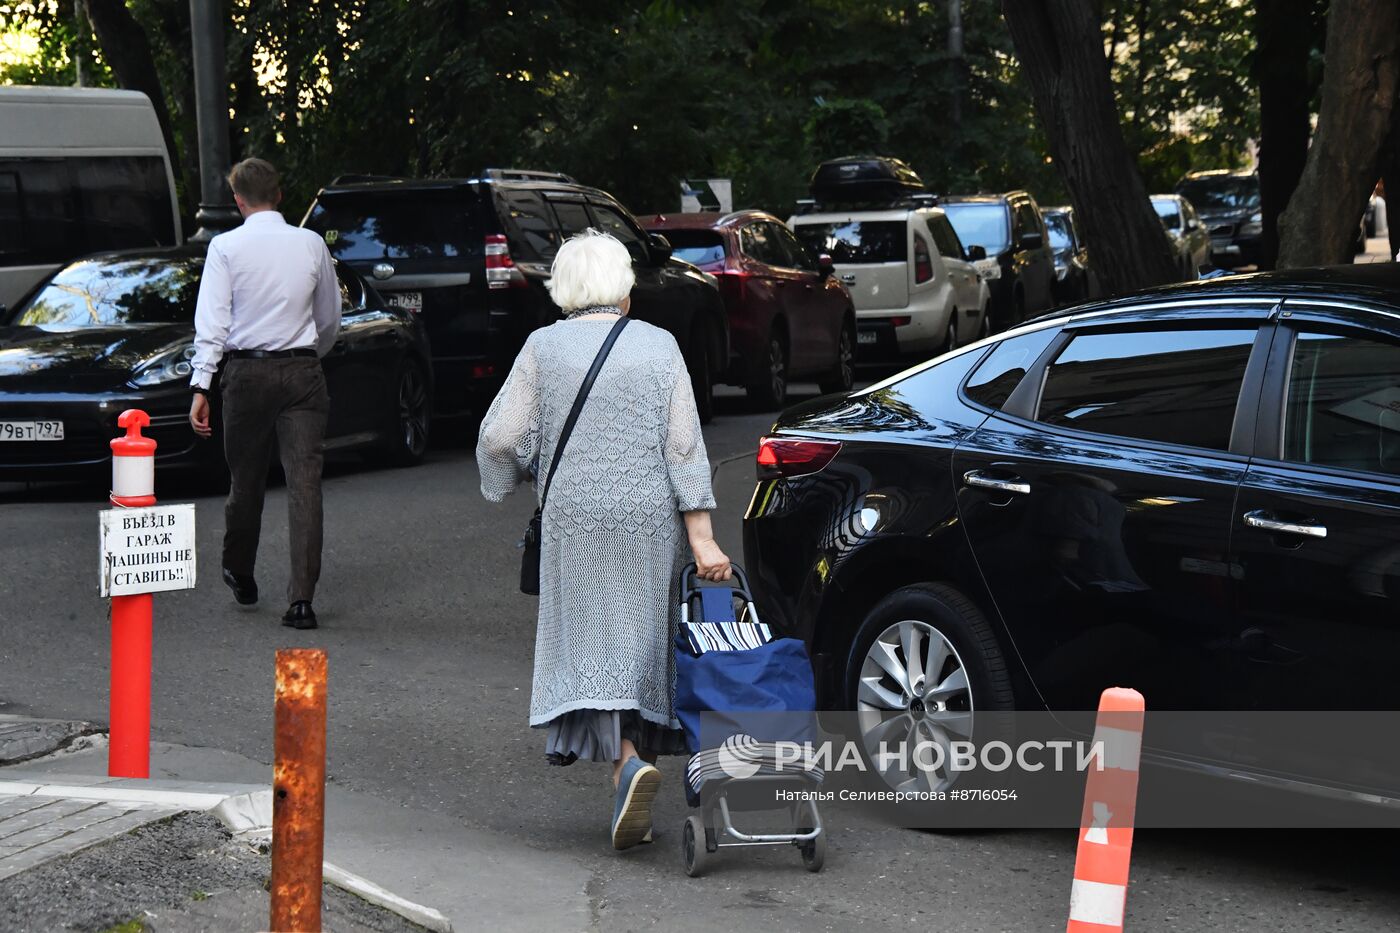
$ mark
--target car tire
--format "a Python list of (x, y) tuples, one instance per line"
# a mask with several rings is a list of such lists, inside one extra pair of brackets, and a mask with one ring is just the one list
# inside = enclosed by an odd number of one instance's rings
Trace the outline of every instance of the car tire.
[(707, 330), (703, 324), (696, 323), (692, 328), (685, 354), (685, 359), (690, 377), (700, 424), (708, 424), (713, 416), (713, 382), (710, 367), (710, 347)]
[(407, 357), (399, 367), (389, 402), (393, 429), (387, 432), (382, 446), (371, 454), (371, 459), (380, 464), (394, 466), (413, 466), (422, 462), (428, 449), (431, 424), (431, 395), (425, 369), (421, 362)]
[(943, 353), (950, 352), (957, 348), (957, 316), (959, 312), (957, 308), (951, 308), (942, 348), (939, 352)]
[(825, 378), (820, 381), (819, 388), (824, 393), (846, 393), (852, 389), (854, 382), (854, 357), (856, 341), (856, 329), (853, 321), (848, 319), (843, 325), (838, 341), (837, 356), (834, 367)]
[(977, 339), (984, 339), (991, 336), (990, 303), (983, 305), (980, 314), (980, 321)]
[[(929, 583), (901, 587), (873, 606), (855, 634), (847, 661), (845, 683), (848, 709), (856, 711), (858, 720), (904, 709), (915, 731), (935, 724), (951, 737), (970, 735), (975, 714), (1005, 712), (1015, 709), (1015, 697), (1005, 658), (989, 622), (976, 605), (958, 590), (944, 584)], [(903, 669), (913, 688), (899, 684), (877, 657), (883, 650), (885, 661)], [(910, 644), (920, 654), (912, 667), (902, 655)], [(936, 672), (926, 670), (936, 649), (943, 655)], [(887, 784), (895, 786), (890, 775), (880, 774)], [(911, 638), (905, 630), (919, 633)]]
[(785, 336), (781, 328), (775, 326), (770, 333), (761, 367), (756, 371), (746, 389), (749, 400), (757, 410), (769, 411), (782, 408), (786, 401), (789, 371), (789, 355)]

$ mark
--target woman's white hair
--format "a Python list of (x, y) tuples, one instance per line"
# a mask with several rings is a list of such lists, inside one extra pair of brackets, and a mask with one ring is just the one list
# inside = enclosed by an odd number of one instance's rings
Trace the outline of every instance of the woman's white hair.
[(613, 236), (593, 228), (589, 228), (567, 240), (560, 248), (553, 262), (547, 287), (555, 303), (566, 312), (582, 308), (617, 305), (631, 293), (635, 280), (631, 256), (626, 247)]

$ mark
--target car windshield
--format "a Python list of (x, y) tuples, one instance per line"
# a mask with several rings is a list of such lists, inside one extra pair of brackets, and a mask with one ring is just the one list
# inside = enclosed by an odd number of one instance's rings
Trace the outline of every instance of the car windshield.
[(1178, 186), (1177, 193), (1187, 198), (1201, 212), (1258, 209), (1260, 202), (1259, 181), (1253, 177), (1215, 177), (1187, 180)]
[(408, 197), (396, 192), (394, 196), (330, 196), (318, 201), (304, 225), (322, 234), (333, 256), (342, 260), (425, 259), (462, 257), (481, 253), (483, 241), (480, 231), (471, 236), (474, 226), (463, 201), (441, 195)]
[(192, 323), (203, 257), (146, 257), (142, 258), (114, 257), (78, 261), (64, 268), (17, 310), (10, 324), (64, 329), (136, 324)]
[(697, 266), (708, 266), (720, 264), (725, 260), (725, 254), (723, 238), (717, 231), (705, 230), (672, 228), (654, 231), (665, 237), (673, 248), (673, 256)]
[(1177, 230), (1181, 225), (1181, 216), (1178, 203), (1175, 199), (1167, 198), (1159, 199), (1153, 198), (1152, 203), (1157, 214), (1168, 229)]
[(1057, 252), (1074, 248), (1068, 213), (1044, 213), (1043, 218), (1048, 232), (1050, 245)]
[(904, 221), (852, 221), (831, 223), (796, 223), (793, 228), (798, 238), (816, 254), (829, 254), (835, 264), (872, 264), (908, 261), (907, 227)]
[(999, 202), (951, 202), (942, 205), (964, 246), (980, 245), (991, 255), (1000, 254), (1008, 248), (1010, 239), (1007, 209)]

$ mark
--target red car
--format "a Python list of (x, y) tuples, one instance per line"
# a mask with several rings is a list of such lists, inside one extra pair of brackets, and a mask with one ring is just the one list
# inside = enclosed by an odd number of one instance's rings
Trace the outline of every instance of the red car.
[(717, 278), (730, 324), (730, 360), (724, 382), (745, 387), (750, 398), (765, 408), (782, 408), (790, 380), (816, 380), (823, 392), (847, 392), (852, 386), (856, 325), (851, 295), (832, 273), (831, 257), (815, 255), (779, 218), (765, 212), (747, 210), (723, 215), (712, 213), (657, 215), (642, 223), (671, 242), (674, 257), (691, 263)]

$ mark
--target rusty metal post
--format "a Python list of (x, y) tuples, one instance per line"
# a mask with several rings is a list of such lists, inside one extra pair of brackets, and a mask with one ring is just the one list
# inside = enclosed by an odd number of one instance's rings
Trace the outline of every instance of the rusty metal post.
[(321, 933), (321, 913), (326, 745), (327, 660), (325, 651), (309, 649), (283, 649), (276, 652), (276, 678), (270, 931), (274, 933)]

